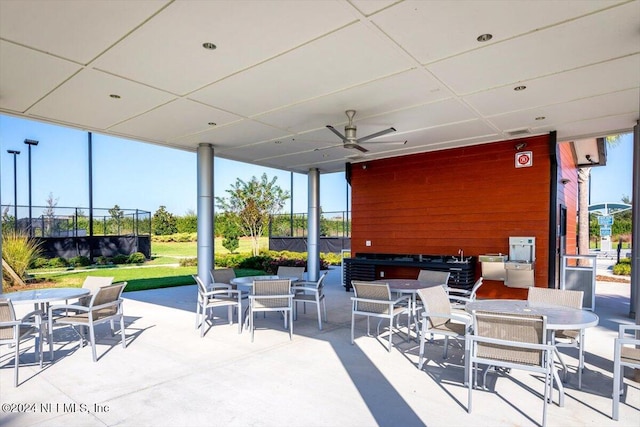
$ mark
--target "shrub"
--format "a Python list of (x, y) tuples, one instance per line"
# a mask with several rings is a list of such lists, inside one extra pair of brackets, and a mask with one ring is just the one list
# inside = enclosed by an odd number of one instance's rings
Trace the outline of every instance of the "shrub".
[(230, 236), (225, 236), (224, 240), (223, 238), (222, 246), (226, 249), (231, 253), (234, 253), (239, 247), (239, 239), (237, 235), (228, 235)]
[(267, 268), (272, 258), (268, 256), (262, 255), (256, 256), (251, 256), (243, 260), (239, 263), (238, 268), (247, 269), (263, 270), (268, 271)]
[(197, 233), (176, 233), (168, 235), (152, 235), (152, 242), (163, 242), (161, 243), (170, 242), (197, 242)]
[(216, 254), (215, 259), (215, 266), (223, 268), (239, 268), (240, 263), (247, 257), (247, 255), (241, 254), (222, 254), (220, 255)]
[(613, 274), (618, 275), (626, 275), (630, 276), (631, 274), (631, 264), (630, 259), (621, 259), (619, 263), (615, 264), (613, 267)]
[(179, 264), (182, 267), (187, 267), (196, 266), (198, 265), (197, 260), (197, 258), (182, 258), (184, 259), (180, 259)]
[(46, 258), (42, 257), (38, 257), (32, 261), (29, 267), (33, 269), (39, 269), (46, 268), (48, 265), (49, 260)]
[(145, 262), (146, 258), (144, 254), (140, 252), (136, 252), (129, 255), (127, 262), (131, 264), (140, 264)]
[(332, 253), (321, 253), (320, 255), (321, 261), (324, 265), (325, 262), (327, 266), (330, 265), (340, 265), (342, 261), (341, 255), (340, 254)]
[(47, 264), (47, 267), (52, 268), (57, 268), (68, 267), (69, 265), (68, 261), (64, 258), (60, 257), (50, 258)]
[(193, 213), (188, 213), (182, 217), (176, 217), (176, 228), (179, 233), (193, 233), (197, 232), (197, 216)]
[[(10, 232), (2, 234), (2, 257), (13, 269), (19, 277), (23, 277), (27, 269), (32, 263), (40, 255), (41, 251), (38, 243), (24, 234)], [(3, 284), (5, 281), (4, 272), (3, 274)]]
[(85, 256), (79, 256), (69, 259), (69, 264), (73, 266), (88, 266), (92, 263), (91, 262), (89, 258)]
[(124, 264), (128, 262), (129, 256), (124, 254), (117, 254), (119, 255), (115, 255), (112, 259), (112, 263), (115, 264)]
[(108, 257), (104, 256), (99, 256), (96, 260), (96, 264), (101, 265), (107, 265), (110, 261)]

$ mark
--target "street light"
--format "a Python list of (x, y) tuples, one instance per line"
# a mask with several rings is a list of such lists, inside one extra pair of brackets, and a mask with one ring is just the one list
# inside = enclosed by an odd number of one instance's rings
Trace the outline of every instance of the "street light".
[(33, 237), (32, 226), (32, 196), (31, 189), (32, 191), (31, 168), (31, 146), (37, 146), (39, 142), (35, 140), (25, 139), (24, 143), (28, 145), (28, 210), (29, 216), (28, 231), (29, 237)]
[(14, 231), (17, 233), (18, 226), (17, 209), (17, 157), (20, 153), (20, 151), (14, 150), (7, 150), (8, 153), (13, 155), (14, 159)]

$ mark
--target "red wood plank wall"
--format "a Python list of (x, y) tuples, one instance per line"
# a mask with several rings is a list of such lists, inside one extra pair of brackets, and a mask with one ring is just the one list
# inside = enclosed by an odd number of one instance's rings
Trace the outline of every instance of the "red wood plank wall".
[[(477, 256), (486, 253), (509, 253), (508, 236), (534, 236), (536, 240), (536, 261), (535, 278), (536, 286), (548, 286), (548, 263), (550, 191), (551, 145), (548, 135), (527, 138), (432, 152), (354, 164), (351, 173), (353, 223), (351, 245), (352, 253), (435, 254), (457, 255), (459, 249), (463, 249), (465, 255)], [(515, 168), (516, 143), (527, 143), (523, 151), (532, 151), (533, 167)], [(370, 241), (372, 246), (366, 246), (366, 241)]]

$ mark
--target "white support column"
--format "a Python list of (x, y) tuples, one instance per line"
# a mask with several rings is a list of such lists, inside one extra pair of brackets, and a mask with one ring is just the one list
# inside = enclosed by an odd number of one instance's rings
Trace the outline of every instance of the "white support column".
[(213, 176), (214, 154), (212, 144), (202, 143), (198, 145), (197, 154), (197, 232), (198, 236), (197, 245), (198, 275), (206, 285), (210, 284), (211, 280), (209, 272), (214, 268), (214, 182)]
[(638, 308), (640, 305), (640, 208), (639, 204), (640, 198), (640, 121), (637, 121), (633, 129), (633, 138), (632, 191), (632, 248), (630, 298), (630, 317), (635, 319), (636, 324), (640, 324), (640, 311)]
[(319, 251), (320, 208), (320, 176), (318, 168), (310, 168), (308, 175), (308, 224), (307, 247), (308, 258), (307, 263), (307, 270), (308, 280), (313, 281), (317, 281), (319, 277), (320, 264)]

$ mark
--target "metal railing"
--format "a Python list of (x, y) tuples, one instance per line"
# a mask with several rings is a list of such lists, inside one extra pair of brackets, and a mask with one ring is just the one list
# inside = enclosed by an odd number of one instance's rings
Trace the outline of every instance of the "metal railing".
[[(29, 218), (29, 206), (0, 205), (3, 231), (15, 231), (35, 237), (82, 237), (91, 235), (90, 226), (89, 209), (81, 207), (61, 207), (31, 206), (32, 217)], [(93, 236), (151, 235), (151, 212), (137, 209), (120, 209), (94, 208), (92, 225), (93, 231)], [(17, 209), (17, 222), (14, 218)]]
[[(269, 222), (269, 237), (307, 237), (308, 231), (308, 215), (305, 213), (297, 214), (280, 214), (272, 215)], [(320, 236), (325, 237), (350, 237), (351, 233), (351, 222), (349, 212), (341, 211), (335, 212), (323, 212), (320, 216)]]

